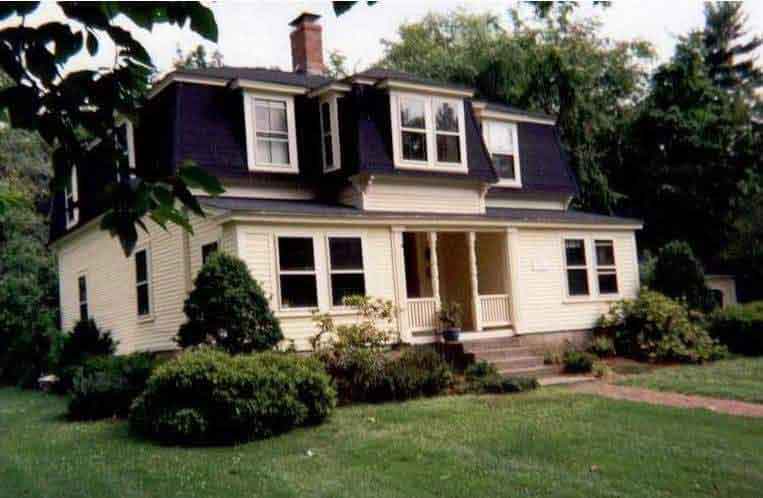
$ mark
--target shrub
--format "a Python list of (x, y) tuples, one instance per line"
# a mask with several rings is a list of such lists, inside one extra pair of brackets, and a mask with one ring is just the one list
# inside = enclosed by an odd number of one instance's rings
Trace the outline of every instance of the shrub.
[(112, 417), (123, 417), (127, 416), (131, 403), (143, 390), (156, 362), (147, 354), (132, 354), (123, 356), (108, 356), (94, 357), (86, 360), (83, 366), (77, 368), (73, 380), (72, 395), (68, 407), (68, 414), (71, 419), (88, 420)]
[(475, 379), (468, 383), (468, 391), (475, 393), (501, 394), (523, 392), (536, 389), (541, 386), (537, 379), (532, 377), (504, 377), (499, 374), (491, 374), (484, 377)]
[(81, 320), (77, 322), (70, 333), (64, 335), (60, 343), (58, 351), (52, 353), (55, 358), (56, 370), (60, 380), (58, 388), (65, 392), (71, 391), (73, 379), (78, 367), (82, 366), (91, 357), (113, 355), (116, 350), (116, 342), (112, 339), (110, 331), (101, 331), (93, 319)]
[(287, 353), (269, 352), (234, 356), (207, 348), (188, 351), (158, 367), (148, 380), (145, 391), (133, 403), (129, 417), (131, 430), (166, 443), (199, 444), (240, 442), (270, 436), (287, 431), (295, 427), (318, 423), (328, 416), (335, 404), (336, 394), (327, 375), (319, 362)]
[(599, 320), (598, 328), (600, 333), (614, 337), (616, 350), (621, 354), (641, 360), (658, 361), (676, 361), (696, 363), (721, 358), (727, 351), (709, 336), (707, 331), (698, 320), (694, 320), (685, 306), (655, 291), (642, 289), (636, 299), (620, 301), (612, 305), (609, 312)]
[(188, 321), (180, 327), (176, 341), (183, 348), (203, 344), (216, 345), (232, 354), (245, 353), (272, 349), (283, 337), (279, 322), (271, 310), (267, 299), (261, 287), (251, 276), (245, 263), (239, 259), (223, 253), (214, 253), (202, 268), (195, 280), (193, 290), (185, 302), (184, 309)]
[(387, 361), (385, 371), (385, 378), (388, 388), (387, 392), (380, 393), (380, 397), (387, 395), (389, 399), (404, 400), (424, 396), (432, 396), (443, 392), (452, 383), (452, 374), (450, 368), (437, 352), (428, 348), (410, 348), (403, 352), (400, 357)]
[(484, 360), (480, 360), (468, 366), (465, 370), (464, 374), (467, 381), (473, 381), (492, 376), (498, 375), (498, 371), (494, 365)]
[(652, 288), (657, 291), (673, 299), (682, 299), (686, 301), (690, 308), (711, 310), (714, 306), (714, 301), (709, 290), (706, 286), (704, 270), (701, 263), (695, 256), (688, 243), (679, 241), (673, 241), (660, 248), (654, 267), (654, 272), (652, 278)]
[(564, 368), (565, 372), (572, 373), (589, 373), (592, 371), (593, 365), (596, 360), (596, 356), (587, 352), (573, 351), (569, 351), (565, 353), (563, 360)]
[(616, 352), (614, 341), (610, 336), (598, 335), (593, 338), (589, 347), (589, 352), (599, 357), (610, 357), (615, 356)]
[(313, 314), (313, 321), (317, 324), (318, 334), (310, 340), (316, 356), (325, 366), (325, 368), (335, 381), (341, 401), (382, 401), (390, 399), (390, 386), (386, 379), (388, 360), (386, 354), (395, 337), (395, 332), (392, 328), (395, 310), (391, 302), (362, 296), (352, 296), (344, 299), (344, 304), (358, 310), (358, 319), (351, 324), (336, 325), (330, 315), (317, 313)]
[(613, 374), (613, 370), (605, 363), (601, 361), (597, 361), (593, 364), (591, 372), (594, 376), (598, 378), (610, 378)]
[(717, 311), (709, 316), (709, 329), (711, 335), (735, 353), (747, 355), (763, 355), (763, 300), (746, 304), (731, 306)]

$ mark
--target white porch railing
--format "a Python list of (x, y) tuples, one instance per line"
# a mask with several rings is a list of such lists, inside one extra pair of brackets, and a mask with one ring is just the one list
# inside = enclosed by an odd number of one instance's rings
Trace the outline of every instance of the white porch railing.
[(508, 294), (495, 294), (491, 295), (479, 295), (482, 323), (483, 327), (489, 327), (506, 326), (511, 324), (510, 309), (510, 303)]
[(407, 303), (409, 326), (411, 332), (430, 331), (435, 331), (437, 321), (436, 312), (436, 301), (434, 297), (429, 298), (408, 298)]

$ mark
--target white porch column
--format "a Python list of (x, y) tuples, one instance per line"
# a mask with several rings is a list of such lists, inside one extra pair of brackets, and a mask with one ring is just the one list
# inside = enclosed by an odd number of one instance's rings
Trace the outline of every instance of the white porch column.
[(507, 288), (509, 295), (512, 326), (515, 334), (520, 334), (521, 330), (521, 316), (520, 301), (519, 276), (519, 236), (517, 228), (507, 228), (505, 231), (505, 263), (507, 274)]
[(441, 307), (441, 302), (439, 284), (439, 271), (437, 251), (437, 232), (428, 232), (428, 238), (430, 254), (430, 264), (431, 284), (433, 295), (435, 302), (435, 309), (438, 313)]
[(408, 321), (407, 304), (406, 273), (403, 245), (403, 227), (391, 227), (391, 243), (395, 297), (394, 303), (397, 309), (397, 323), (399, 336), (402, 342), (410, 342), (412, 336)]
[(482, 331), (482, 324), (481, 305), (479, 297), (477, 266), (476, 241), (476, 233), (472, 231), (473, 232), (468, 232), (468, 242), (469, 264), (472, 292), (472, 308), (474, 319), (475, 331)]

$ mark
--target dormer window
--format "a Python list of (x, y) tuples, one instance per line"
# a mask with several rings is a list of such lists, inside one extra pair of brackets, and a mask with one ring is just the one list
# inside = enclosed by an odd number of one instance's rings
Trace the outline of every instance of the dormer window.
[(338, 118), (338, 96), (335, 94), (328, 94), (320, 99), (320, 115), (321, 137), (323, 169), (324, 173), (339, 170), (341, 165)]
[(76, 166), (72, 166), (64, 188), (64, 208), (67, 229), (71, 228), (77, 224), (79, 220), (78, 193), (78, 187)]
[(487, 147), (490, 153), (493, 164), (499, 177), (499, 186), (517, 187), (521, 187), (521, 179), (519, 167), (517, 126), (515, 122), (503, 121), (485, 120), (483, 123), (483, 136)]
[(247, 157), (250, 170), (287, 173), (298, 173), (293, 96), (285, 96), (274, 94), (244, 94), (245, 107), (245, 119), (247, 127)]
[(396, 167), (401, 168), (433, 170), (466, 173), (466, 164), (464, 160), (465, 136), (463, 127), (464, 119), (463, 100), (415, 94), (391, 92), (393, 143)]

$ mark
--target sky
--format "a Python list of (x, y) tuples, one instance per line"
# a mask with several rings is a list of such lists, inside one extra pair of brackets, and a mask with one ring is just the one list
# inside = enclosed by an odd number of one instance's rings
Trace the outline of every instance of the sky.
[[(222, 53), (225, 65), (279, 67), (288, 71), (291, 67), (290, 44), (288, 23), (304, 10), (322, 15), (324, 50), (326, 60), (330, 51), (339, 50), (346, 56), (349, 69), (364, 69), (383, 56), (382, 39), (397, 40), (397, 29), (402, 23), (417, 21), (430, 11), (445, 13), (458, 8), (477, 13), (492, 12), (507, 22), (507, 10), (515, 1), (492, 1), (472, 2), (447, 0), (443, 1), (383, 0), (371, 7), (362, 2), (337, 19), (329, 2), (280, 1), (237, 2), (226, 0), (217, 2), (205, 2), (214, 12), (220, 33), (217, 45), (208, 43), (187, 28), (160, 26), (149, 32), (136, 27), (127, 21), (122, 22), (147, 49), (160, 73), (171, 70), (178, 46), (186, 52), (202, 42), (211, 50), (216, 48)], [(603, 23), (602, 34), (617, 40), (640, 38), (654, 43), (660, 61), (669, 59), (678, 36), (703, 25), (703, 2), (695, 0), (615, 0), (609, 9), (593, 8), (589, 2), (582, 2), (577, 15), (598, 15)], [(749, 15), (749, 30), (763, 34), (763, 1), (747, 1), (744, 8)], [(53, 2), (47, 2), (26, 21), (28, 26), (60, 18), (60, 10)], [(113, 62), (113, 47), (103, 44), (95, 59), (99, 65), (108, 66)], [(66, 69), (70, 70), (93, 66), (84, 53), (73, 59)], [(10, 19), (0, 23), (0, 28), (18, 23), (18, 19)]]

